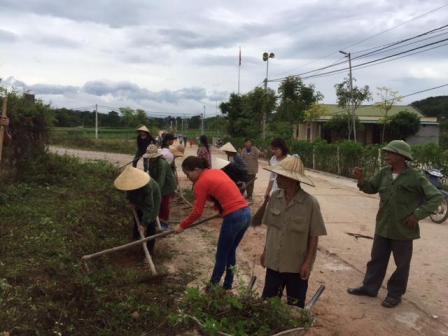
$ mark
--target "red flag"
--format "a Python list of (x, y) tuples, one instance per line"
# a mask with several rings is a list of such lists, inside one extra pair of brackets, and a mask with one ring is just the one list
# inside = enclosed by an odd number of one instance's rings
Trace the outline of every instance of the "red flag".
[(239, 50), (239, 66), (241, 66), (241, 47)]

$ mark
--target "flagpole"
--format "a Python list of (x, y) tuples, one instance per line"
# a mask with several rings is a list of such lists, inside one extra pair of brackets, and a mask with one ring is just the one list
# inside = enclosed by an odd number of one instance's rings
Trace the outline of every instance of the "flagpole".
[(241, 47), (239, 47), (239, 56), (238, 73), (238, 97), (240, 94), (240, 78), (241, 62)]

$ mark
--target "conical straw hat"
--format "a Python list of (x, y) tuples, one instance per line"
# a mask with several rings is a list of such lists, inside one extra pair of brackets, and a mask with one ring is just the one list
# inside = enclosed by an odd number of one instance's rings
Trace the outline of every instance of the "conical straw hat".
[(135, 168), (131, 166), (127, 166), (124, 170), (115, 180), (114, 183), (115, 187), (120, 190), (127, 191), (139, 189), (149, 183), (150, 179), (149, 174), (139, 169)]
[(143, 155), (143, 158), (147, 158), (149, 159), (158, 157), (163, 155), (156, 145), (152, 144), (151, 144), (147, 147), (146, 154)]
[(229, 142), (227, 142), (227, 143), (220, 147), (220, 150), (227, 152), (232, 152), (236, 153), (237, 151), (233, 145)]
[(221, 169), (227, 166), (227, 165), (231, 163), (227, 160), (219, 158), (213, 157), (212, 162), (212, 168), (215, 169)]
[(312, 180), (305, 175), (305, 168), (300, 158), (296, 156), (291, 156), (282, 160), (278, 165), (274, 166), (265, 167), (264, 169), (272, 172), (295, 180), (309, 185), (314, 187), (315, 186)]
[(147, 132), (148, 134), (150, 133), (149, 129), (145, 126), (144, 125), (136, 129), (136, 131), (140, 131)]
[(170, 151), (173, 153), (174, 157), (182, 157), (184, 156), (185, 148), (183, 145), (179, 144), (174, 146), (170, 146)]

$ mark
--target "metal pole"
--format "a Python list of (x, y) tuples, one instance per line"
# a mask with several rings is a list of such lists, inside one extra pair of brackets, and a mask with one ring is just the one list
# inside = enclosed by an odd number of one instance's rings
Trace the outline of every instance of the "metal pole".
[(265, 99), (265, 104), (263, 104), (262, 119), (262, 139), (265, 140), (266, 136), (266, 120), (267, 118), (266, 113), (267, 115), (266, 106), (267, 90), (268, 78), (268, 74), (269, 56), (266, 61), (267, 66), (266, 67), (266, 76), (264, 81)]
[(206, 108), (204, 104), (203, 106), (203, 112), (201, 120), (201, 132), (203, 136), (204, 133), (204, 126), (205, 112)]
[[(4, 126), (0, 126), (0, 161), (1, 163), (3, 145), (4, 137), (4, 135), (6, 131), (6, 127)], [(6, 92), (5, 91), (5, 96), (3, 97), (2, 108), (2, 112), (1, 117), (7, 117), (7, 102), (8, 96)]]
[(98, 106), (99, 105), (95, 104), (95, 139), (98, 139)]
[(353, 107), (353, 86), (352, 69), (351, 58), (351, 54), (349, 51), (348, 55), (349, 65), (349, 71), (350, 91), (350, 98), (351, 96), (350, 103), (350, 108), (352, 117), (353, 129), (353, 137), (355, 142), (357, 142), (356, 125), (355, 111)]
[(239, 49), (239, 59), (238, 63), (239, 61), (238, 68), (238, 97), (240, 94), (240, 78), (241, 62), (241, 46)]

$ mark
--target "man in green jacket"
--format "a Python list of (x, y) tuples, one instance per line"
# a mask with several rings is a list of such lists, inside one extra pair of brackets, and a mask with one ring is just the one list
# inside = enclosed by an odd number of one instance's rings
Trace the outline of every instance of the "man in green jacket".
[(376, 297), (384, 279), (391, 252), (397, 267), (387, 283), (388, 294), (382, 303), (383, 307), (391, 308), (397, 306), (406, 290), (408, 280), (413, 247), (413, 240), (421, 237), (418, 222), (428, 216), (436, 210), (442, 200), (443, 196), (418, 170), (408, 167), (407, 160), (412, 160), (411, 148), (407, 143), (401, 140), (393, 140), (383, 148), (387, 165), (369, 180), (365, 180), (363, 169), (356, 167), (353, 174), (358, 181), (358, 188), (368, 194), (380, 193), (380, 204), (376, 219), (375, 234), (371, 254), (371, 259), (367, 264), (367, 268), (362, 287), (347, 289), (348, 293), (355, 295), (360, 295)]

